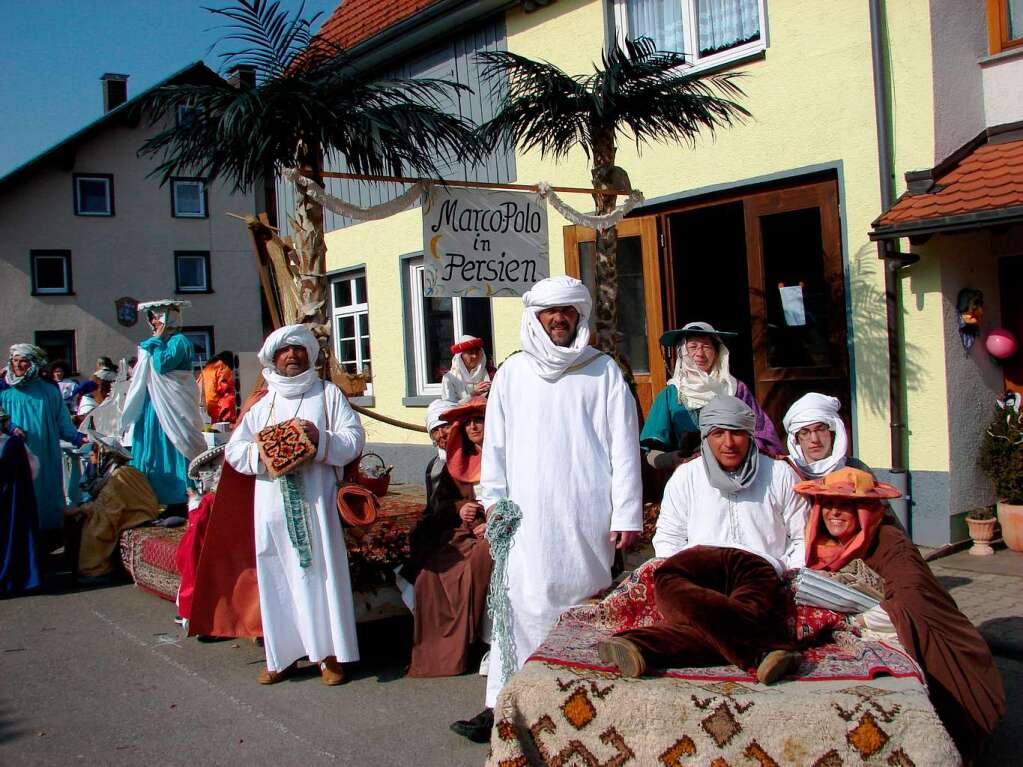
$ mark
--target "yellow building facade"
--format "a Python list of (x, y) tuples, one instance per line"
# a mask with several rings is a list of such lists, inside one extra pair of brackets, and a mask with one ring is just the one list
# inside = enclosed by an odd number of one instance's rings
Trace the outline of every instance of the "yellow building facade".
[[(749, 119), (714, 136), (701, 135), (693, 147), (656, 144), (639, 148), (621, 136), (617, 161), (647, 200), (630, 218), (658, 215), (660, 246), (675, 249), (675, 274), (667, 274), (669, 260), (658, 255), (663, 301), (671, 302), (669, 283), (691, 292), (685, 276), (697, 259), (713, 261), (717, 256), (710, 229), (689, 236), (686, 223), (698, 221), (705, 202), (721, 201), (720, 215), (732, 215), (726, 205), (747, 202), (761, 192), (809, 187), (832, 190), (845, 326), (833, 329), (846, 352), (845, 370), (853, 453), (883, 474), (893, 465), (889, 432), (889, 387), (884, 268), (868, 232), (882, 210), (869, 3), (764, 0), (760, 45), (722, 68), (740, 73)], [(889, 63), (893, 171), (898, 195), (905, 189), (904, 172), (931, 167), (985, 126), (979, 67), (970, 59), (975, 37), (983, 47), (986, 24), (981, 8), (966, 12), (950, 1), (946, 20), (929, 0), (901, 0), (882, 5)], [(918, 541), (938, 545), (960, 537), (958, 518), (966, 510), (964, 498), (953, 498), (948, 489), (956, 458), (950, 447), (949, 338), (949, 269), (942, 254), (901, 241), (901, 248), (921, 250), (923, 259), (899, 272), (904, 340), (908, 463), (914, 499), (911, 527)], [(417, 396), (409, 377), (416, 375), (409, 342), (411, 312), (418, 312), (409, 270), (423, 251), (421, 211), (417, 207), (382, 220), (353, 224), (327, 233), (328, 269), (335, 281), (363, 277), (361, 297), (342, 291), (364, 314), (373, 384), (363, 402), (372, 412), (422, 424), (429, 396)], [(571, 73), (587, 73), (598, 62), (615, 18), (621, 35), (624, 5), (590, 0), (559, 0), (528, 13), (517, 3), (498, 11), (507, 51), (550, 62)], [(427, 436), (364, 418), (369, 443), (407, 480), (415, 481), (430, 454)], [(590, 186), (589, 159), (580, 151), (557, 163), (533, 153), (514, 155), (515, 182)], [(495, 363), (519, 348), (520, 298), (490, 299)], [(949, 26), (967, 23), (967, 41), (959, 44), (964, 67), (976, 67), (977, 94), (958, 69), (938, 64)], [(564, 220), (549, 207), (550, 274), (563, 274), (579, 261), (565, 250)], [(699, 274), (701, 293), (728, 295), (730, 276)], [(663, 322), (699, 320), (675, 304), (664, 309)], [(944, 67), (960, 78), (961, 94), (946, 86)], [(565, 195), (580, 210), (593, 209), (587, 196)], [(972, 505), (990, 500), (977, 482)], [(774, 246), (773, 260), (784, 260), (784, 239)], [(783, 412), (788, 403), (776, 402), (772, 414)], [(773, 197), (756, 198), (769, 207)]]

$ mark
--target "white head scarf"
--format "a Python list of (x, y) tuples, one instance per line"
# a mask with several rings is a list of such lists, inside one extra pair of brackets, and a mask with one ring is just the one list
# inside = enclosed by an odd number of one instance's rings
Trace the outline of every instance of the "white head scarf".
[(734, 396), (737, 389), (737, 380), (730, 374), (729, 363), (729, 349), (720, 339), (710, 336), (715, 341), (717, 354), (710, 372), (704, 372), (689, 354), (684, 341), (677, 346), (677, 356), (674, 371), (670, 382), (676, 386), (679, 403), (690, 410), (697, 410), (705, 406), (715, 397), (720, 394)]
[[(588, 288), (579, 280), (565, 275), (541, 280), (523, 296), (524, 310), (522, 314), (520, 334), (523, 351), (527, 353), (535, 371), (545, 380), (552, 381), (557, 379), (571, 366), (576, 363), (588, 348), (590, 335), (588, 320), (591, 312), (592, 303)], [(579, 314), (576, 335), (571, 345), (564, 347), (557, 346), (550, 338), (538, 319), (538, 313), (545, 308), (568, 305), (575, 307)]]
[[(318, 380), (315, 364), (320, 351), (320, 345), (311, 331), (301, 324), (283, 326), (269, 335), (259, 353), (258, 358), (263, 367), (263, 374), (270, 390), (286, 398), (296, 398), (306, 393)], [(281, 348), (292, 345), (305, 347), (309, 358), (309, 368), (298, 376), (288, 377), (281, 374), (274, 368), (274, 355)]]
[[(46, 364), (47, 356), (44, 350), (32, 344), (24, 343), (16, 343), (9, 348), (9, 359), (6, 371), (6, 380), (9, 385), (15, 387), (28, 383), (38, 377), (41, 368)], [(24, 375), (19, 376), (14, 373), (12, 362), (15, 357), (20, 357), (30, 361), (30, 366)]]
[[(787, 442), (789, 453), (803, 474), (809, 479), (819, 478), (845, 466), (847, 460), (848, 438), (844, 423), (839, 415), (841, 404), (839, 399), (818, 393), (808, 393), (793, 403), (783, 418), (783, 425), (788, 435)], [(808, 462), (804, 456), (796, 435), (799, 430), (817, 423), (824, 423), (833, 433), (833, 441), (831, 453), (819, 461)]]
[[(450, 373), (467, 385), (467, 389), (471, 390), (475, 384), (490, 380), (487, 370), (487, 356), (481, 347), (480, 352), (481, 356), (479, 364), (470, 372), (466, 367), (461, 352), (453, 354)], [(461, 344), (469, 341), (480, 340), (470, 335), (462, 335), (457, 340), (456, 344)]]
[[(428, 405), (426, 413), (426, 425), (428, 433), (432, 433), (436, 427), (446, 425), (448, 422), (441, 416), (447, 411), (458, 406), (458, 403), (439, 398), (434, 400)], [(437, 448), (438, 456), (442, 461), (446, 460), (446, 451), (438, 446)]]

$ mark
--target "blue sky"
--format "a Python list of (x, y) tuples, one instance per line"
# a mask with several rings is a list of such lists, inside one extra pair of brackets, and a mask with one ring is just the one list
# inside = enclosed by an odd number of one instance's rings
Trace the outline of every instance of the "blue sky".
[[(217, 29), (225, 20), (204, 10), (203, 6), (224, 7), (231, 0), (0, 0), (0, 46), (3, 73), (0, 83), (0, 177), (100, 116), (102, 111), (101, 75), (106, 72), (129, 74), (129, 97), (137, 94), (200, 58), (218, 72), (221, 68), (216, 52), (208, 50), (224, 32)], [(306, 16), (323, 10), (325, 18), (338, 4), (338, 0), (306, 0)], [(298, 8), (298, 0), (281, 0), (284, 8)]]

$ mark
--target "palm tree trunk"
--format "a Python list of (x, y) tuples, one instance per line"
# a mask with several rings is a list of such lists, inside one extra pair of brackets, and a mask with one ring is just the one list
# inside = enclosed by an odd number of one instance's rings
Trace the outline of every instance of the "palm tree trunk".
[[(310, 196), (306, 187), (298, 186), (296, 199), (293, 241), (297, 263), (293, 264), (294, 276), (299, 289), (299, 301), (298, 316), (293, 322), (321, 325), (327, 324), (326, 303), (327, 296), (326, 259), (326, 248), (322, 206)], [(304, 141), (299, 143), (298, 156), (298, 169), (302, 174), (323, 186), (322, 161), (320, 148)]]
[[(617, 227), (596, 230), (595, 249), (595, 305), (594, 310), (596, 347), (618, 360), (618, 286), (617, 263)], [(613, 130), (602, 129), (594, 131), (592, 180), (595, 188), (612, 189), (611, 173), (615, 163), (616, 153)], [(615, 209), (617, 198), (613, 195), (594, 194), (597, 214), (608, 214)]]

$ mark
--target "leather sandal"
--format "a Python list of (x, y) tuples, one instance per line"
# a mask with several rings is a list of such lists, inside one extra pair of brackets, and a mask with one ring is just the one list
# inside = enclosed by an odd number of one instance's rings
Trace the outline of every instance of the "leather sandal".
[(623, 677), (634, 678), (644, 675), (646, 668), (645, 659), (637, 646), (626, 638), (620, 637), (613, 637), (599, 643), (597, 648), (599, 657), (606, 664), (616, 666)]
[(795, 672), (801, 663), (802, 657), (798, 652), (777, 649), (767, 653), (758, 665), (756, 674), (758, 681), (766, 685), (771, 685), (783, 677)]
[(296, 663), (293, 663), (284, 669), (278, 672), (273, 672), (266, 668), (262, 669), (258, 676), (258, 683), (265, 685), (272, 685), (284, 680), (291, 675), (296, 669)]
[(337, 660), (335, 656), (328, 656), (319, 663), (319, 666), (323, 683), (328, 686), (336, 686), (341, 684), (345, 681), (345, 677), (342, 665)]

